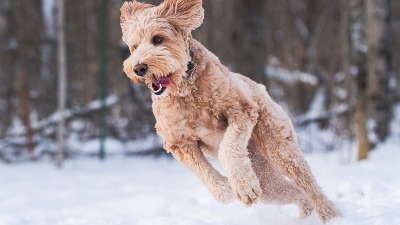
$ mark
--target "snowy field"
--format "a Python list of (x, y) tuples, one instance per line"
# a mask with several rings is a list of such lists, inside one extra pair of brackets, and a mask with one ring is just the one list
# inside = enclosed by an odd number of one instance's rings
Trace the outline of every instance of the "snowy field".
[[(52, 164), (44, 162), (8, 165), (0, 164), (0, 225), (100, 225), (104, 224), (117, 225), (268, 225), (322, 225), (315, 213), (304, 221), (299, 220), (296, 206), (255, 205), (247, 208), (238, 202), (227, 205), (222, 205), (216, 202), (201, 183), (193, 175), (172, 159), (132, 158), (114, 158), (101, 162), (91, 159), (70, 160), (62, 170), (56, 170)], [(338, 153), (328, 155), (314, 154), (306, 156), (319, 183), (328, 195), (344, 213), (345, 217), (331, 221), (331, 225), (400, 225), (400, 142), (393, 139), (372, 153), (368, 161), (346, 165), (340, 164)]]

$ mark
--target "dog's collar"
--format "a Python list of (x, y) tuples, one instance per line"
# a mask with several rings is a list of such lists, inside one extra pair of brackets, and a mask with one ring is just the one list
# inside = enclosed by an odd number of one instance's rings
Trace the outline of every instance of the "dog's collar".
[(194, 62), (194, 48), (192, 47), (190, 47), (189, 52), (191, 59), (192, 60), (188, 62), (187, 67), (186, 74), (191, 77), (195, 74), (196, 68)]

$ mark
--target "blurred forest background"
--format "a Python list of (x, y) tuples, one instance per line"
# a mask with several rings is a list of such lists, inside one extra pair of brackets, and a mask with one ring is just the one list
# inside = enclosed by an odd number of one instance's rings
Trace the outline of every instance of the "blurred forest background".
[[(365, 159), (369, 151), (395, 133), (390, 129), (400, 97), (400, 1), (384, 0), (204, 0), (205, 16), (204, 24), (194, 32), (194, 37), (212, 51), (233, 71), (239, 72), (267, 86), (272, 97), (286, 108), (294, 122), (304, 151), (331, 151), (341, 149), (344, 161), (349, 160), (350, 154), (346, 149), (359, 149), (358, 159)], [(122, 71), (122, 63), (129, 53), (127, 47), (122, 43), (119, 22), (121, 0), (63, 0), (64, 14), (59, 14), (59, 0), (0, 0), (0, 161), (14, 162), (55, 156), (57, 151), (57, 131), (61, 118), (65, 118), (65, 156), (70, 157), (82, 154), (96, 155), (101, 147), (108, 153), (121, 153), (127, 155), (154, 153), (162, 149), (162, 144), (155, 134), (150, 95), (147, 88), (133, 85)], [(65, 110), (60, 111), (59, 88), (60, 60), (60, 34), (64, 34), (66, 82)], [(161, 2), (148, 0), (153, 4)]]

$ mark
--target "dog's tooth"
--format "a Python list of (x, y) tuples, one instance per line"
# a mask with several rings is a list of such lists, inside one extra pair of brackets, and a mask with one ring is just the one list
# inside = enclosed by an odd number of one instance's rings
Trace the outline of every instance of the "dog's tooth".
[(159, 85), (159, 89), (153, 93), (159, 93), (162, 89), (162, 85), (160, 83)]

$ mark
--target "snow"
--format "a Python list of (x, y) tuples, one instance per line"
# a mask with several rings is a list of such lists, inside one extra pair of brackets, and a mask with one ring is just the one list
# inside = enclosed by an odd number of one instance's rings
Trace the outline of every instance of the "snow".
[[(119, 140), (112, 138), (106, 138), (104, 141), (104, 148), (107, 152), (107, 154), (122, 154), (125, 148), (123, 144)], [(84, 142), (81, 146), (80, 151), (80, 153), (94, 155), (99, 153), (100, 146), (100, 142), (99, 139), (95, 139)]]
[[(281, 225), (322, 225), (315, 213), (302, 222), (298, 217), (297, 207), (291, 205), (285, 206), (258, 204), (251, 207), (245, 207), (239, 202), (224, 205), (216, 202), (197, 178), (173, 159), (163, 158), (135, 158), (109, 157), (104, 162), (82, 158), (67, 161), (63, 169), (57, 171), (53, 164), (43, 161), (34, 163), (0, 164), (0, 225), (79, 225), (83, 224), (154, 225), (241, 225), (245, 224), (260, 225), (268, 224)], [(372, 153), (368, 161), (347, 165), (339, 164), (339, 152), (327, 154), (317, 153), (306, 156), (318, 182), (328, 196), (344, 212), (344, 218), (335, 219), (328, 224), (335, 225), (400, 225), (400, 159), (398, 151), (399, 137), (391, 139)]]
[(125, 145), (125, 146), (127, 153), (141, 153), (152, 150), (157, 149), (161, 149), (163, 145), (162, 139), (157, 135), (155, 134), (151, 134), (141, 139), (136, 139), (132, 141), (128, 141)]
[[(68, 119), (77, 114), (82, 114), (93, 111), (99, 110), (102, 106), (107, 107), (111, 106), (118, 101), (118, 97), (115, 95), (110, 95), (104, 99), (104, 101), (102, 104), (102, 100), (98, 99), (90, 102), (85, 106), (80, 108), (72, 109), (68, 109), (62, 112), (55, 112), (47, 117), (39, 121), (37, 117), (38, 117), (36, 112), (31, 115), (32, 127), (33, 130), (39, 130), (48, 127), (52, 124), (56, 124), (60, 121), (61, 117)], [(11, 127), (7, 133), (10, 136), (20, 136), (26, 133), (25, 129), (21, 120), (17, 118), (13, 118)]]
[[(138, 138), (134, 140), (123, 142), (117, 139), (109, 137), (105, 138), (104, 143), (104, 147), (106, 155), (119, 155), (117, 156), (128, 155), (141, 154), (159, 149), (163, 149), (162, 148), (163, 143), (160, 137), (154, 134), (150, 134), (142, 138)], [(100, 139), (95, 139), (87, 140), (83, 141), (79, 140), (79, 134), (75, 133), (70, 133), (67, 139), (68, 146), (73, 149), (80, 155), (89, 155), (93, 156), (99, 154), (100, 146)]]
[(54, 11), (56, 3), (56, 1), (54, 0), (42, 0), (42, 10), (44, 15), (46, 27), (46, 35), (53, 37), (55, 36), (55, 26), (54, 22), (55, 20), (54, 15)]
[(91, 102), (87, 104), (88, 109), (94, 110), (99, 109), (104, 105), (105, 106), (107, 106), (115, 104), (118, 100), (117, 96), (115, 95), (111, 95), (104, 99), (104, 102), (101, 101), (103, 100), (96, 100)]
[(283, 82), (287, 84), (293, 84), (297, 82), (302, 82), (310, 85), (315, 86), (318, 84), (318, 80), (314, 75), (296, 70), (293, 71), (282, 67), (280, 64), (280, 60), (278, 58), (274, 57), (270, 57), (268, 64), (265, 67), (264, 71), (266, 75), (270, 78), (273, 78), (279, 81)]

